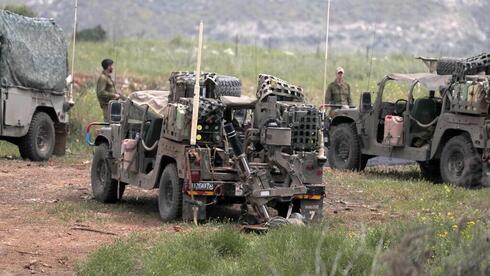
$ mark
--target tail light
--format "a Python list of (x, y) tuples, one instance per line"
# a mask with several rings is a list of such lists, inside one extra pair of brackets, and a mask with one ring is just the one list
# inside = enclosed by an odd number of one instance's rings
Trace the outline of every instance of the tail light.
[(192, 170), (191, 173), (191, 181), (194, 183), (200, 182), (201, 178), (200, 170)]
[(319, 169), (318, 169), (316, 173), (317, 175), (318, 176), (322, 176), (323, 174), (323, 169), (321, 168)]

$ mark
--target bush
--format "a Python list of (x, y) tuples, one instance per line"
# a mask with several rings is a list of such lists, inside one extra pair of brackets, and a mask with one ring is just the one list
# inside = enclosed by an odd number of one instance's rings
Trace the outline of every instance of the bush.
[(6, 5), (3, 9), (14, 13), (28, 17), (35, 17), (37, 16), (35, 12), (25, 5)]
[(77, 33), (77, 38), (79, 41), (83, 41), (100, 42), (105, 41), (107, 37), (107, 34), (105, 30), (99, 25), (95, 26), (97, 27), (84, 29), (78, 32)]

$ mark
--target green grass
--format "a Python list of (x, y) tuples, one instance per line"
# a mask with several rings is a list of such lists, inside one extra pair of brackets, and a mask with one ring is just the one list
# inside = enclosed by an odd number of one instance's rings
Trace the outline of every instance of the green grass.
[[(204, 46), (202, 70), (237, 76), (242, 80), (245, 94), (255, 94), (257, 76), (261, 73), (272, 74), (303, 87), (308, 98), (314, 103), (319, 104), (323, 96), (322, 89), (323, 85), (324, 57), (317, 53), (309, 53), (291, 52), (274, 49), (257, 48), (253, 46), (241, 45), (236, 49), (234, 45), (212, 42), (208, 41)], [(92, 43), (84, 42), (78, 44), (76, 64), (76, 71), (91, 75), (96, 78), (100, 71), (100, 62), (103, 58), (111, 57), (115, 60), (116, 78), (141, 77), (152, 86), (166, 86), (169, 75), (173, 71), (195, 70), (195, 42), (182, 39), (175, 39), (171, 41), (148, 41), (128, 40), (111, 43)], [(426, 71), (425, 66), (419, 61), (410, 56), (395, 55), (383, 56), (378, 56), (373, 60), (372, 73), (369, 72), (370, 64), (369, 60), (364, 54), (355, 53), (347, 55), (330, 55), (327, 79), (330, 83), (334, 78), (335, 67), (342, 66), (346, 69), (346, 79), (351, 84), (354, 99), (358, 99), (359, 92), (369, 90), (374, 91), (377, 83), (384, 75), (395, 72), (402, 73), (419, 72)]]
[(468, 189), (442, 184), (435, 184), (421, 179), (420, 172), (417, 165), (385, 167), (373, 167), (369, 168), (359, 176), (357, 173), (348, 173), (328, 172), (326, 176), (327, 185), (342, 186), (349, 190), (357, 191), (356, 197), (360, 200), (377, 205), (388, 211), (400, 214), (408, 219), (418, 219), (423, 221), (444, 220), (448, 219), (454, 221), (463, 217), (481, 217), (487, 215), (490, 210), (490, 189)]
[[(98, 250), (79, 266), (78, 274), (83, 275), (123, 275), (127, 274), (148, 275), (267, 275), (271, 274), (286, 275), (314, 274), (343, 275), (418, 275), (422, 274), (437, 275), (485, 275), (490, 273), (490, 193), (489, 189), (471, 190), (431, 184), (420, 179), (420, 173), (415, 165), (400, 167), (374, 167), (361, 174), (332, 172), (326, 173), (328, 203), (341, 198), (352, 203), (376, 206), (377, 212), (384, 213), (384, 219), (369, 221), (370, 211), (361, 208), (350, 211), (329, 212), (322, 223), (304, 226), (289, 226), (269, 231), (266, 235), (242, 234), (236, 225), (210, 223), (179, 233), (143, 233), (119, 240)], [(114, 263), (115, 259), (124, 259), (121, 265)]]
[(270, 231), (265, 235), (241, 234), (236, 227), (225, 225), (211, 231), (205, 227), (182, 234), (172, 234), (166, 233), (149, 238), (142, 234), (119, 240), (112, 244), (98, 249), (79, 269), (79, 275), (126, 275), (130, 274), (145, 275), (277, 275), (327, 274), (334, 275), (379, 275), (390, 274), (399, 275), (403, 272), (426, 273), (433, 275), (484, 274), (490, 272), (490, 248), (488, 238), (488, 229), (481, 223), (473, 224), (469, 223), (457, 229), (447, 223), (414, 225), (398, 222), (368, 227), (359, 233), (354, 233), (344, 227), (325, 223), (307, 226), (288, 226)]
[(20, 158), (20, 154), (19, 154), (17, 146), (8, 142), (4, 141), (0, 141), (0, 157), (4, 157), (3, 158), (7, 157), (16, 158)]
[(40, 216), (44, 215), (49, 217), (56, 218), (62, 222), (68, 224), (79, 222), (100, 222), (115, 221), (134, 222), (146, 217), (147, 218), (158, 218), (157, 199), (154, 197), (143, 196), (135, 197), (126, 197), (122, 201), (115, 204), (105, 204), (95, 201), (95, 199), (83, 200), (75, 202), (68, 201), (66, 202), (59, 202), (55, 204), (42, 207)]
[[(101, 70), (100, 61), (108, 56), (115, 60), (115, 76), (118, 82), (129, 80), (122, 92), (128, 93), (134, 90), (151, 89), (168, 89), (168, 78), (171, 72), (176, 71), (195, 70), (196, 57), (194, 41), (178, 38), (169, 41), (161, 40), (126, 40), (102, 43), (84, 42), (78, 43), (75, 67), (77, 73), (82, 73), (89, 78), (76, 90), (74, 96), (76, 104), (70, 113), (70, 125), (71, 133), (68, 139), (68, 154), (88, 154), (91, 148), (84, 144), (84, 129), (88, 123), (102, 120), (102, 114), (96, 98), (94, 85)], [(321, 103), (323, 96), (323, 82), (324, 60), (322, 54), (312, 53), (289, 52), (275, 49), (268, 49), (245, 45), (238, 45), (238, 55), (234, 45), (206, 41), (204, 46), (202, 70), (237, 76), (242, 80), (244, 94), (255, 95), (258, 74), (264, 73), (275, 75), (292, 83), (303, 87), (308, 100), (317, 105)], [(373, 71), (369, 74), (369, 61), (365, 55), (358, 53), (346, 55), (330, 55), (327, 82), (334, 80), (334, 71), (337, 66), (343, 66), (346, 71), (346, 79), (351, 85), (354, 102), (358, 102), (360, 93), (367, 90), (376, 91), (376, 84), (384, 75), (394, 72), (404, 73), (426, 71), (425, 66), (419, 61), (410, 56), (393, 55), (385, 56), (376, 56), (373, 62)], [(19, 157), (17, 148), (5, 142), (0, 142), (0, 156), (8, 156)], [(394, 86), (390, 91), (390, 99), (402, 98), (405, 93), (404, 87)]]

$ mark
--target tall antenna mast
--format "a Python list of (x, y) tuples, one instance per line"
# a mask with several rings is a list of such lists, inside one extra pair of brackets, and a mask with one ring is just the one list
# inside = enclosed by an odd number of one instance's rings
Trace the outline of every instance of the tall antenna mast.
[(330, 15), (330, 5), (331, 1), (329, 0), (328, 0), (327, 5), (327, 15), (326, 30), (325, 49), (325, 54), (324, 73), (323, 92), (324, 93), (322, 101), (322, 104), (325, 104), (325, 95), (327, 87), (327, 67), (328, 57), (329, 39), (329, 35)]
[(373, 58), (374, 48), (376, 41), (376, 36), (377, 24), (375, 21), (374, 26), (374, 28), (373, 39), (371, 47), (371, 53), (370, 62), (368, 78), (367, 90), (365, 91), (370, 91), (370, 85), (372, 70)]
[(195, 78), (194, 93), (193, 102), (192, 115), (191, 128), (190, 145), (196, 145), (197, 129), (197, 125), (199, 108), (200, 86), (200, 74), (202, 53), (203, 33), (203, 23), (201, 20), (199, 27), (199, 33), (197, 53), (197, 62)]
[(68, 102), (70, 106), (74, 105), (73, 95), (73, 91), (74, 83), (73, 85), (74, 75), (75, 56), (76, 52), (76, 42), (77, 24), (78, 4), (78, 0), (75, 0), (74, 15), (73, 33), (72, 52), (71, 73), (71, 77), (72, 79), (70, 83), (69, 101)]

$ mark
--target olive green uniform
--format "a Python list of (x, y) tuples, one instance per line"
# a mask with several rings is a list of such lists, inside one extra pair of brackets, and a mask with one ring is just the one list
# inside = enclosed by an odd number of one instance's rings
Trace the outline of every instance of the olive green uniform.
[(325, 104), (331, 104), (346, 105), (351, 106), (352, 104), (351, 96), (350, 85), (344, 81), (345, 82), (338, 83), (337, 81), (333, 81), (335, 82), (330, 83), (326, 91), (325, 96)]
[(114, 99), (116, 99), (116, 92), (114, 83), (110, 75), (108, 75), (103, 72), (100, 76), (97, 82), (96, 91), (97, 97), (104, 116), (104, 121), (108, 122), (109, 120), (108, 107), (110, 101)]

